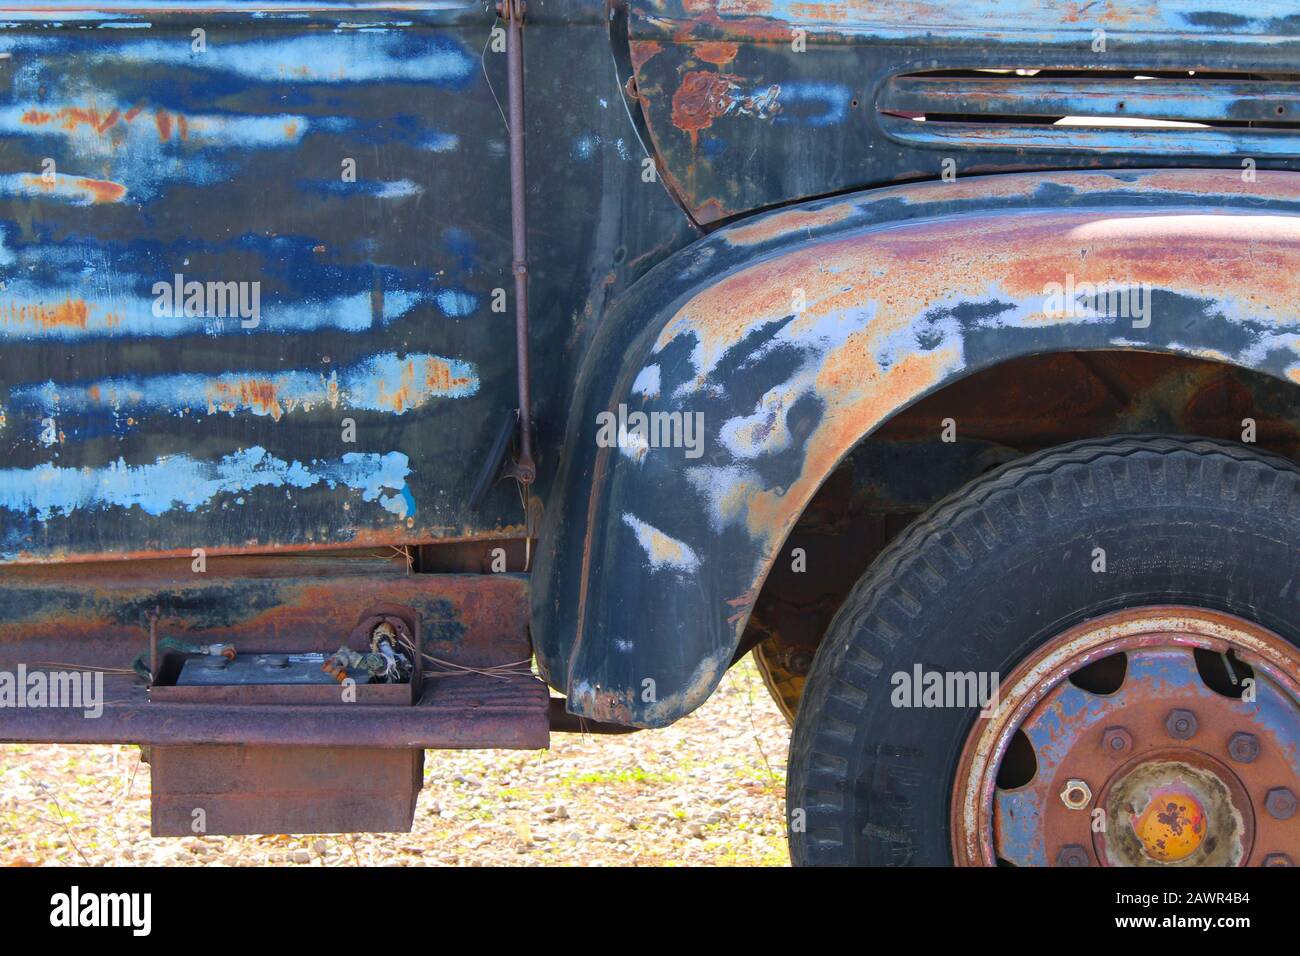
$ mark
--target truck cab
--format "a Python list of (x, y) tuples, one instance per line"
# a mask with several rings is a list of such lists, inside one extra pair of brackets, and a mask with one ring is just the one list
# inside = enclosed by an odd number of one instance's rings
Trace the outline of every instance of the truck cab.
[(787, 807), (792, 858), (800, 864), (1254, 866), (1300, 861), (1293, 817), (1300, 764), (1300, 28), (1291, 4), (1215, 2), (744, 3), (726, 0), (183, 3), (0, 3), (0, 676), (0, 741), (141, 744), (153, 768), (153, 834), (238, 833), (409, 829), (426, 748), (546, 748), (550, 733), (652, 730), (692, 713), (751, 652), (792, 729)]

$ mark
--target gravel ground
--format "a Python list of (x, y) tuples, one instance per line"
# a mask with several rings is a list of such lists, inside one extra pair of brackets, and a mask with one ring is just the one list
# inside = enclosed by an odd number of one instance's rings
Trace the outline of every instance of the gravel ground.
[(425, 756), (425, 780), (411, 834), (366, 834), (335, 836), (194, 837), (154, 839), (149, 836), (149, 769), (133, 746), (0, 746), (0, 865), (599, 865), (787, 865), (783, 816), (788, 727), (772, 703), (750, 659), (746, 657), (703, 708), (669, 728), (620, 736), (553, 735), (550, 751), (430, 751)]

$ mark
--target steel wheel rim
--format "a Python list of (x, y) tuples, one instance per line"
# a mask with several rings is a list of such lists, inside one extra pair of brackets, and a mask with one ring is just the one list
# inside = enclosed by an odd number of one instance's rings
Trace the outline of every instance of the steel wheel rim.
[[(1300, 714), (1300, 652), (1271, 630), (1229, 614), (1186, 606), (1153, 606), (1110, 613), (1076, 625), (1044, 644), (1002, 681), (998, 705), (989, 718), (978, 719), (966, 738), (953, 788), (950, 820), (954, 861), (959, 865), (996, 865), (1002, 858), (1018, 865), (1206, 865), (1202, 843), (1241, 842), (1240, 858), (1216, 856), (1218, 865), (1284, 865), (1297, 859), (1296, 838), (1280, 844), (1277, 831), (1287, 821), (1263, 806), (1274, 789), (1286, 790), (1294, 799)], [(1247, 705), (1237, 700), (1235, 719), (1259, 732), (1268, 761), (1243, 763), (1227, 754), (1228, 741), (1218, 739), (1223, 710), (1233, 710), (1231, 698), (1215, 700), (1186, 682), (1196, 649), (1235, 656), (1254, 671), (1258, 707), (1253, 715), (1240, 711)], [(1067, 713), (1074, 722), (1081, 691), (1068, 681), (1085, 666), (1119, 653), (1141, 664), (1132, 675), (1126, 668), (1124, 684), (1133, 686), (1109, 697), (1094, 694), (1076, 727), (1046, 748), (1045, 722)], [(1106, 802), (1137, 767), (1162, 760), (1184, 766), (1143, 770), (1153, 780), (1152, 801), (1172, 780), (1183, 815), (1174, 814), (1173, 830), (1149, 819), (1137, 822), (1141, 807)], [(1151, 729), (1152, 709), (1176, 710), (1180, 701), (1207, 709), (1210, 727), (1184, 741)], [(1037, 771), (1029, 784), (1004, 790), (997, 786), (998, 773), (1013, 738), (1023, 728), (1033, 747)], [(1097, 772), (1098, 753), (1119, 709), (1140, 716), (1141, 739), (1125, 750), (1100, 752), (1108, 761), (1103, 775)], [(1053, 792), (1063, 773), (1080, 766), (1088, 767), (1088, 801), (1069, 822), (1070, 807), (1057, 808), (1067, 794)], [(1172, 695), (1151, 694), (1138, 684), (1162, 667), (1184, 679)], [(1215, 812), (1201, 841), (1184, 854), (1182, 823), (1193, 827), (1207, 800)], [(1092, 839), (1092, 810), (1105, 809), (1101, 839)], [(1131, 858), (1132, 850), (1125, 828), (1138, 833), (1140, 858)], [(1062, 844), (1066, 830), (1078, 837)], [(1173, 851), (1159, 839), (1172, 837)], [(1131, 785), (1117, 797), (1131, 798)], [(1150, 854), (1175, 853), (1158, 860)]]

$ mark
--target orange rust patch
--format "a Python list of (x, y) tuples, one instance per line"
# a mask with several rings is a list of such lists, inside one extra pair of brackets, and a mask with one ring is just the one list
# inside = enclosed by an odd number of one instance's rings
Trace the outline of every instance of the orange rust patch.
[(32, 174), (21, 177), (24, 187), (52, 195), (82, 197), (94, 203), (118, 202), (126, 195), (126, 186), (110, 181), (68, 176), (59, 173), (51, 182), (41, 175)]
[(844, 202), (818, 210), (800, 210), (796, 209), (774, 214), (758, 222), (733, 228), (726, 232), (727, 241), (733, 245), (752, 245), (795, 232), (804, 231), (840, 222), (849, 217), (856, 211), (857, 207), (853, 202)]
[(463, 376), (453, 376), (448, 362), (434, 357), (408, 359), (403, 363), (401, 378), (396, 388), (390, 391), (384, 382), (379, 382), (378, 402), (400, 414), (409, 408), (418, 407), (427, 397), (446, 394), (454, 388), (465, 387), (471, 380)]
[(54, 112), (36, 109), (30, 109), (22, 115), (22, 122), (27, 125), (40, 126), (57, 122), (62, 129), (71, 133), (81, 126), (89, 126), (101, 135), (116, 125), (121, 117), (120, 111), (115, 108), (106, 113), (93, 108), (64, 107)]
[(671, 114), (673, 124), (683, 131), (693, 134), (712, 125), (714, 119), (726, 113), (732, 102), (732, 93), (739, 78), (730, 75), (707, 71), (694, 71), (686, 74), (673, 97)]
[(89, 192), (96, 203), (119, 202), (126, 194), (125, 186), (110, 181), (80, 178), (75, 181), (77, 186)]
[(433, 394), (444, 394), (450, 391), (466, 387), (471, 383), (472, 379), (466, 376), (456, 376), (452, 375), (449, 364), (441, 359), (432, 358), (425, 360), (424, 379), (425, 387)]
[(170, 114), (165, 111), (160, 110), (155, 115), (155, 123), (161, 140), (166, 141), (170, 139), (172, 134), (172, 122)]
[[(743, 499), (748, 531), (775, 548), (811, 498), (824, 475), (858, 439), (903, 405), (939, 384), (963, 366), (962, 343), (954, 337), (927, 351), (908, 346), (908, 334), (932, 307), (947, 303), (998, 298), (1046, 306), (1048, 284), (1066, 281), (1144, 283), (1212, 301), (1227, 299), (1244, 303), (1266, 321), (1291, 322), (1300, 289), (1300, 217), (1232, 211), (1209, 216), (1135, 208), (974, 215), (910, 223), (817, 243), (737, 272), (698, 294), (669, 321), (657, 339), (656, 352), (680, 335), (694, 337), (698, 388), (725, 351), (767, 323), (789, 318), (784, 335), (814, 341), (832, 323), (869, 305), (875, 310), (869, 323), (848, 333), (841, 344), (824, 354), (812, 387), (827, 411), (807, 443), (801, 475), (785, 489), (734, 488), (725, 497), (727, 510)], [(1077, 321), (1070, 317), (1042, 314), (1024, 316), (1024, 323)], [(791, 289), (804, 289), (808, 308), (795, 315)]]
[(663, 45), (657, 41), (639, 41), (635, 40), (630, 42), (630, 57), (634, 71), (639, 70), (647, 62), (655, 56), (663, 52)]
[(284, 411), (280, 401), (278, 389), (273, 382), (262, 379), (244, 378), (234, 382), (222, 381), (211, 381), (208, 386), (208, 410), (210, 414), (218, 410), (228, 412), (246, 408), (258, 409), (276, 421), (280, 420)]
[(699, 59), (712, 63), (719, 66), (723, 66), (734, 60), (739, 51), (739, 43), (724, 41), (706, 41), (694, 44), (692, 48), (695, 56)]
[[(49, 330), (69, 328), (85, 330), (89, 321), (91, 306), (83, 300), (70, 297), (63, 302), (55, 305), (16, 306), (11, 304), (0, 308), (0, 323), (10, 327), (20, 327), (34, 325), (43, 330)], [(109, 326), (117, 324), (117, 316), (111, 314), (107, 317)]]
[(695, 213), (696, 220), (703, 225), (725, 218), (729, 214), (719, 199), (710, 199), (699, 206)]

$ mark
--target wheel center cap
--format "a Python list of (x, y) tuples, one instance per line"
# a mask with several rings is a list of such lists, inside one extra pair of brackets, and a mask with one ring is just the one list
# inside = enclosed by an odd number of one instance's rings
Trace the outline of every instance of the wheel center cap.
[(1233, 773), (1212, 757), (1187, 750), (1168, 750), (1143, 756), (1118, 769), (1104, 788), (1101, 800), (1108, 821), (1104, 832), (1093, 833), (1099, 857), (1110, 866), (1235, 866), (1249, 856), (1253, 826), (1248, 797)]
[(1151, 859), (1160, 863), (1182, 860), (1194, 852), (1204, 841), (1208, 828), (1208, 821), (1203, 804), (1189, 789), (1176, 785), (1156, 788), (1151, 794), (1147, 806), (1132, 818), (1132, 825), (1144, 853)]

